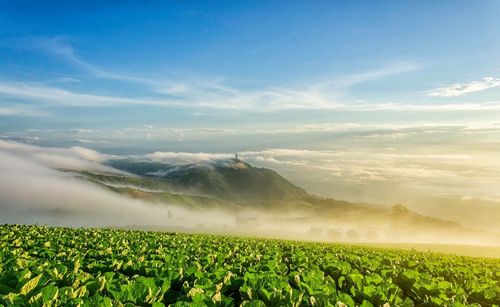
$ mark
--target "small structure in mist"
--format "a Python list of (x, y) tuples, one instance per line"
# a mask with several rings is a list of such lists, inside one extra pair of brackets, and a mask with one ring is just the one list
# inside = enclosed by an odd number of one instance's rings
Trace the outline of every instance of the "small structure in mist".
[(251, 225), (254, 226), (258, 225), (258, 218), (260, 218), (256, 215), (246, 214), (236, 214), (235, 217), (235, 222), (236, 226), (247, 226)]

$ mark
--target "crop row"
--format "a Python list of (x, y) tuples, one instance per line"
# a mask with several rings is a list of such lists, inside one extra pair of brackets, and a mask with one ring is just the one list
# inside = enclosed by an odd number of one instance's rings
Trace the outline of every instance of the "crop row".
[(444, 305), (463, 306), (494, 306), (500, 303), (500, 260), (464, 257), (420, 252), (356, 247), (330, 244), (189, 234), (182, 234), (104, 229), (77, 229), (34, 226), (0, 225), (0, 305), (66, 306), (164, 306), (168, 305), (247, 306), (345, 306), (440, 306)]

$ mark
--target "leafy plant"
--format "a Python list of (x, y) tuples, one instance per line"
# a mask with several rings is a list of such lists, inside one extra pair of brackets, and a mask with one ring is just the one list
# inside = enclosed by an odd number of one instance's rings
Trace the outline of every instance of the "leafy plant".
[(36, 226), (2, 225), (0, 229), (0, 305), (66, 306), (235, 306), (402, 306), (498, 306), (500, 301), (500, 260), (464, 257), (384, 249), (375, 249), (329, 244), (202, 235), (101, 229), (88, 229), (52, 228)]

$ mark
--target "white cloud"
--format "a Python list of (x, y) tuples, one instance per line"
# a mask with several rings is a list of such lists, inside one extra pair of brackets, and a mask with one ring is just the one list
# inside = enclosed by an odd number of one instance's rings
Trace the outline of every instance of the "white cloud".
[[(79, 56), (77, 51), (73, 46), (68, 43), (69, 37), (57, 36), (48, 38), (38, 37), (21, 40), (19, 42), (20, 46), (27, 48), (45, 52), (48, 54), (53, 56), (87, 72), (92, 74), (97, 77), (125, 81), (144, 83), (149, 83), (149, 80), (133, 76), (123, 73), (112, 72), (95, 65), (86, 61)], [(81, 82), (81, 80), (65, 77), (63, 77), (62, 82), (75, 82)]]
[[(76, 154), (88, 155), (86, 151), (81, 149), (45, 148), (26, 146), (19, 144), (6, 144), (0, 142), (0, 223), (11, 223), (44, 224), (70, 226), (128, 226), (137, 225), (164, 226), (190, 228), (196, 232), (195, 225), (202, 224), (206, 227), (219, 227), (233, 224), (234, 216), (214, 209), (193, 211), (163, 203), (161, 205), (122, 196), (88, 182), (75, 178), (72, 174), (60, 172), (53, 169), (52, 160), (62, 159), (69, 162)], [(54, 159), (40, 160), (40, 152), (53, 157)], [(82, 164), (76, 163), (72, 168), (79, 168)], [(173, 214), (176, 219), (166, 219)]]
[(0, 85), (0, 94), (9, 95), (13, 97), (69, 105), (84, 106), (134, 104), (193, 107), (202, 107), (220, 109), (236, 109), (261, 111), (291, 109), (349, 109), (353, 106), (338, 101), (339, 97), (343, 96), (342, 90), (353, 85), (378, 79), (421, 69), (421, 65), (411, 61), (394, 62), (379, 68), (349, 75), (330, 77), (296, 86), (273, 86), (257, 89), (240, 88), (231, 85), (225, 80), (219, 77), (207, 76), (144, 76), (123, 72), (111, 71), (88, 62), (80, 57), (77, 50), (68, 43), (68, 38), (62, 37), (34, 38), (20, 41), (22, 47), (44, 52), (74, 66), (95, 78), (103, 78), (126, 82), (136, 83), (156, 95), (160, 94), (161, 98), (139, 98), (135, 99), (74, 92), (68, 90), (30, 83), (12, 84), (4, 83)]
[[(256, 91), (244, 91), (236, 90), (219, 93), (210, 89), (194, 90), (182, 97), (146, 98), (130, 98), (92, 94), (79, 93), (59, 88), (34, 83), (0, 82), (0, 97), (19, 99), (29, 103), (43, 105), (58, 105), (88, 107), (134, 105), (169, 106), (222, 109), (248, 110), (266, 112), (264, 111), (299, 109), (334, 109), (344, 111), (438, 111), (496, 110), (500, 110), (500, 101), (474, 103), (434, 104), (370, 103), (342, 103), (331, 99), (328, 94), (320, 90), (309, 89), (301, 90), (293, 90), (278, 88)], [(43, 116), (49, 114), (31, 106), (0, 107), (0, 115)]]
[[(274, 169), (291, 181), (303, 186), (311, 192), (333, 196), (338, 199), (383, 203), (406, 202), (423, 195), (430, 196), (450, 195), (459, 198), (464, 195), (480, 199), (500, 199), (497, 184), (500, 180), (500, 163), (496, 157), (497, 151), (480, 151), (477, 146), (463, 150), (458, 154), (456, 147), (434, 146), (427, 147), (423, 151), (418, 142), (408, 146), (386, 149), (361, 142), (338, 150), (320, 150), (293, 148), (270, 148), (265, 150), (240, 152), (240, 158), (254, 165)], [(62, 198), (56, 197), (59, 208), (70, 196), (79, 198), (77, 206), (93, 201), (94, 196), (83, 194), (75, 187), (46, 179), (46, 167), (57, 168), (111, 170), (99, 163), (112, 157), (83, 147), (61, 148), (47, 148), (0, 140), (0, 154), (4, 159), (0, 159), (0, 178), (9, 188), (0, 185), (0, 193), (3, 198), (10, 196), (14, 203), (23, 202), (30, 195), (38, 195), (50, 188), (66, 189)], [(232, 158), (234, 153), (178, 152), (159, 152), (143, 155), (122, 157), (143, 160), (148, 160), (172, 164), (205, 163)], [(26, 186), (30, 191), (25, 198), (19, 196), (19, 186), (23, 186), (23, 182), (28, 182)], [(468, 130), (468, 126), (448, 127), (457, 134)], [(447, 130), (442, 127), (426, 127), (420, 128), (422, 132)], [(483, 127), (474, 127), (475, 131), (480, 129), (500, 128), (497, 124)], [(49, 204), (48, 197), (40, 203)], [(39, 169), (36, 165), (43, 165), (44, 169)], [(15, 178), (9, 182), (9, 177)], [(70, 206), (72, 210), (78, 209)]]
[[(304, 109), (351, 111), (411, 111), (434, 112), (439, 111), (500, 110), (500, 101), (441, 104), (424, 104), (387, 102), (367, 103), (354, 102), (343, 99), (345, 90), (354, 85), (387, 77), (419, 70), (425, 67), (413, 61), (394, 62), (378, 68), (342, 76), (333, 76), (293, 86), (270, 86), (262, 88), (252, 89), (235, 86), (221, 77), (196, 75), (158, 76), (147, 76), (110, 70), (93, 64), (80, 57), (77, 50), (68, 43), (68, 38), (60, 37), (52, 38), (34, 38), (23, 41), (24, 47), (44, 52), (74, 66), (92, 77), (134, 83), (143, 87), (145, 91), (152, 94), (134, 98), (85, 92), (76, 92), (63, 88), (48, 86), (49, 82), (43, 83), (25, 82), (0, 82), (0, 97), (19, 99), (31, 103), (51, 104), (77, 106), (108, 106), (131, 105), (174, 106), (192, 108), (232, 109), (237, 110), (266, 111)], [(481, 80), (462, 84), (456, 84), (431, 91), (426, 95), (438, 97), (455, 97), (500, 86), (500, 78), (486, 77)], [(0, 115), (38, 114), (35, 112), (23, 112), (14, 108), (0, 108)], [(65, 75), (64, 80), (69, 79)]]
[(6, 106), (0, 107), (0, 116), (21, 116), (32, 117), (47, 116), (50, 114), (44, 111), (40, 110), (39, 110), (30, 106), (22, 105), (12, 105), (10, 106)]
[(109, 171), (113, 169), (99, 164), (113, 156), (103, 154), (93, 150), (81, 147), (62, 148), (48, 147), (42, 147), (15, 142), (12, 141), (0, 140), (0, 151), (22, 157), (29, 157), (29, 159), (48, 166), (55, 168), (86, 169), (105, 170)]
[(322, 82), (318, 83), (315, 87), (316, 88), (324, 89), (333, 87), (336, 88), (341, 88), (350, 86), (370, 81), (375, 80), (394, 75), (402, 74), (410, 72), (417, 71), (425, 67), (413, 61), (401, 61), (399, 62), (395, 62), (379, 68), (358, 73), (356, 73), (336, 78)]
[[(439, 124), (385, 124), (348, 123), (323, 123), (305, 124), (280, 128), (260, 130), (255, 131), (256, 134), (300, 134), (323, 133), (350, 132), (355, 133), (361, 137), (372, 138), (379, 136), (385, 138), (403, 138), (416, 133), (454, 132), (465, 131), (481, 131), (485, 130), (496, 131), (500, 130), (500, 123), (484, 121), (486, 122), (477, 122), (458, 124), (451, 124), (447, 123)], [(391, 137), (387, 135), (395, 135)]]
[[(419, 111), (426, 112), (439, 111), (500, 110), (500, 101), (495, 101), (472, 103), (434, 104), (378, 103), (344, 103), (332, 98), (330, 94), (323, 90), (308, 88), (301, 90), (292, 90), (284, 88), (275, 88), (266, 90), (246, 91), (233, 89), (222, 92), (209, 88), (195, 89), (180, 97), (173, 97), (154, 98), (146, 97), (130, 98), (115, 96), (79, 93), (68, 90), (36, 83), (0, 82), (0, 98), (19, 99), (31, 104), (46, 105), (62, 105), (67, 106), (90, 107), (133, 105), (170, 106), (193, 108), (201, 108), (245, 110), (264, 112), (269, 111), (300, 109), (335, 109), (341, 111)], [(13, 106), (0, 108), (0, 115), (35, 116), (45, 116), (49, 114), (45, 111), (40, 110), (32, 106), (17, 105)]]
[(228, 159), (233, 157), (233, 154), (221, 153), (207, 153), (199, 152), (201, 153), (178, 152), (162, 152), (158, 151), (153, 153), (144, 155), (143, 157), (152, 161), (165, 163), (172, 164), (187, 164), (196, 163), (194, 164), (212, 162), (218, 160)]
[[(293, 182), (297, 182), (322, 193), (340, 193), (353, 200), (359, 199), (361, 192), (345, 192), (359, 190), (371, 195), (371, 202), (381, 201), (382, 196), (376, 196), (377, 191), (394, 191), (393, 199), (408, 197), (402, 191), (432, 195), (439, 195), (444, 192), (453, 195), (472, 194), (487, 197), (499, 197), (495, 183), (499, 181), (500, 162), (488, 157), (488, 152), (467, 151), (459, 154), (442, 148), (434, 153), (419, 152), (418, 144), (395, 149), (373, 148), (362, 147), (358, 145), (340, 150), (323, 150), (272, 148), (260, 151), (244, 151), (239, 153), (240, 158), (254, 165), (271, 168), (284, 175)], [(232, 158), (233, 154), (223, 153), (156, 152), (135, 158), (173, 164), (197, 163), (202, 164)], [(386, 135), (375, 135), (383, 141), (387, 141)], [(319, 183), (325, 191), (318, 188)], [(388, 139), (394, 139), (390, 133)], [(424, 131), (432, 131), (431, 127)], [(464, 127), (455, 129), (461, 131)]]
[[(31, 141), (36, 141), (41, 144), (49, 140), (55, 142), (74, 143), (100, 145), (125, 141), (129, 144), (146, 146), (150, 146), (154, 142), (173, 141), (177, 142), (181, 141), (190, 142), (194, 147), (196, 143), (201, 147), (214, 140), (234, 140), (235, 137), (244, 135), (253, 138), (264, 138), (268, 140), (289, 140), (310, 145), (310, 141), (329, 136), (331, 141), (330, 145), (345, 146), (347, 141), (351, 145), (355, 142), (363, 143), (372, 146), (384, 144), (388, 147), (400, 146), (408, 141), (426, 138), (425, 134), (441, 134), (470, 135), (474, 134), (495, 133), (500, 132), (500, 123), (489, 121), (458, 124), (454, 123), (432, 124), (374, 124), (351, 122), (341, 123), (321, 123), (294, 125), (285, 125), (251, 130), (239, 127), (229, 128), (200, 127), (196, 128), (183, 128), (146, 125), (139, 125), (135, 127), (114, 129), (64, 129), (60, 130), (46, 129), (30, 129), (23, 131), (16, 131), (4, 132), (2, 139), (21, 140), (25, 137), (29, 137)], [(144, 145), (145, 137), (149, 137), (151, 141)]]
[(97, 142), (92, 140), (86, 139), (75, 139), (76, 142), (86, 144), (90, 144), (95, 143)]
[(89, 94), (76, 93), (68, 90), (31, 83), (7, 82), (0, 82), (0, 96), (11, 98), (22, 99), (26, 101), (39, 104), (41, 103), (62, 105), (75, 106), (105, 106), (135, 104), (162, 105), (168, 105), (175, 104), (167, 101), (150, 100), (146, 100), (108, 96)]
[(438, 88), (427, 94), (428, 96), (441, 97), (453, 97), (462, 96), (471, 93), (486, 90), (491, 88), (500, 87), (500, 79), (492, 77), (486, 77), (479, 81), (472, 81), (467, 83), (459, 84), (454, 84), (446, 87)]
[(394, 103), (390, 102), (386, 103), (358, 104), (354, 104), (343, 109), (348, 110), (371, 111), (415, 111), (426, 112), (449, 111), (477, 111), (500, 110), (500, 101), (489, 101), (487, 102), (480, 102), (472, 103), (470, 102), (464, 103), (426, 104), (402, 103)]
[[(500, 163), (490, 159), (478, 153), (453, 154), (448, 152), (443, 152), (432, 154), (413, 154), (414, 147), (404, 150), (393, 151), (381, 149), (373, 150), (355, 148), (344, 151), (322, 151), (271, 149), (259, 152), (241, 153), (242, 158), (252, 163), (273, 168), (282, 173), (288, 174), (288, 178), (302, 182), (308, 182), (312, 187), (321, 182), (329, 183), (332, 193), (341, 193), (343, 188), (375, 192), (377, 189), (396, 192), (405, 189), (422, 192), (430, 195), (447, 192), (456, 195), (464, 192), (488, 195), (493, 198), (497, 193), (493, 183), (500, 180), (498, 173), (500, 169)], [(349, 198), (354, 199), (360, 196), (350, 194)], [(377, 196), (370, 201), (376, 201)]]

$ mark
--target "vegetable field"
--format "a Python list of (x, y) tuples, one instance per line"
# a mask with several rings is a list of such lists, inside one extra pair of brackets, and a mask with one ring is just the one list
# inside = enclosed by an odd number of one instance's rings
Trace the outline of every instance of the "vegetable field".
[(0, 225), (0, 305), (65, 306), (169, 306), (241, 306), (444, 306), (491, 306), (500, 303), (500, 259), (484, 259), (408, 251), (389, 250), (328, 244), (216, 236), (102, 229), (77, 229), (30, 226)]

